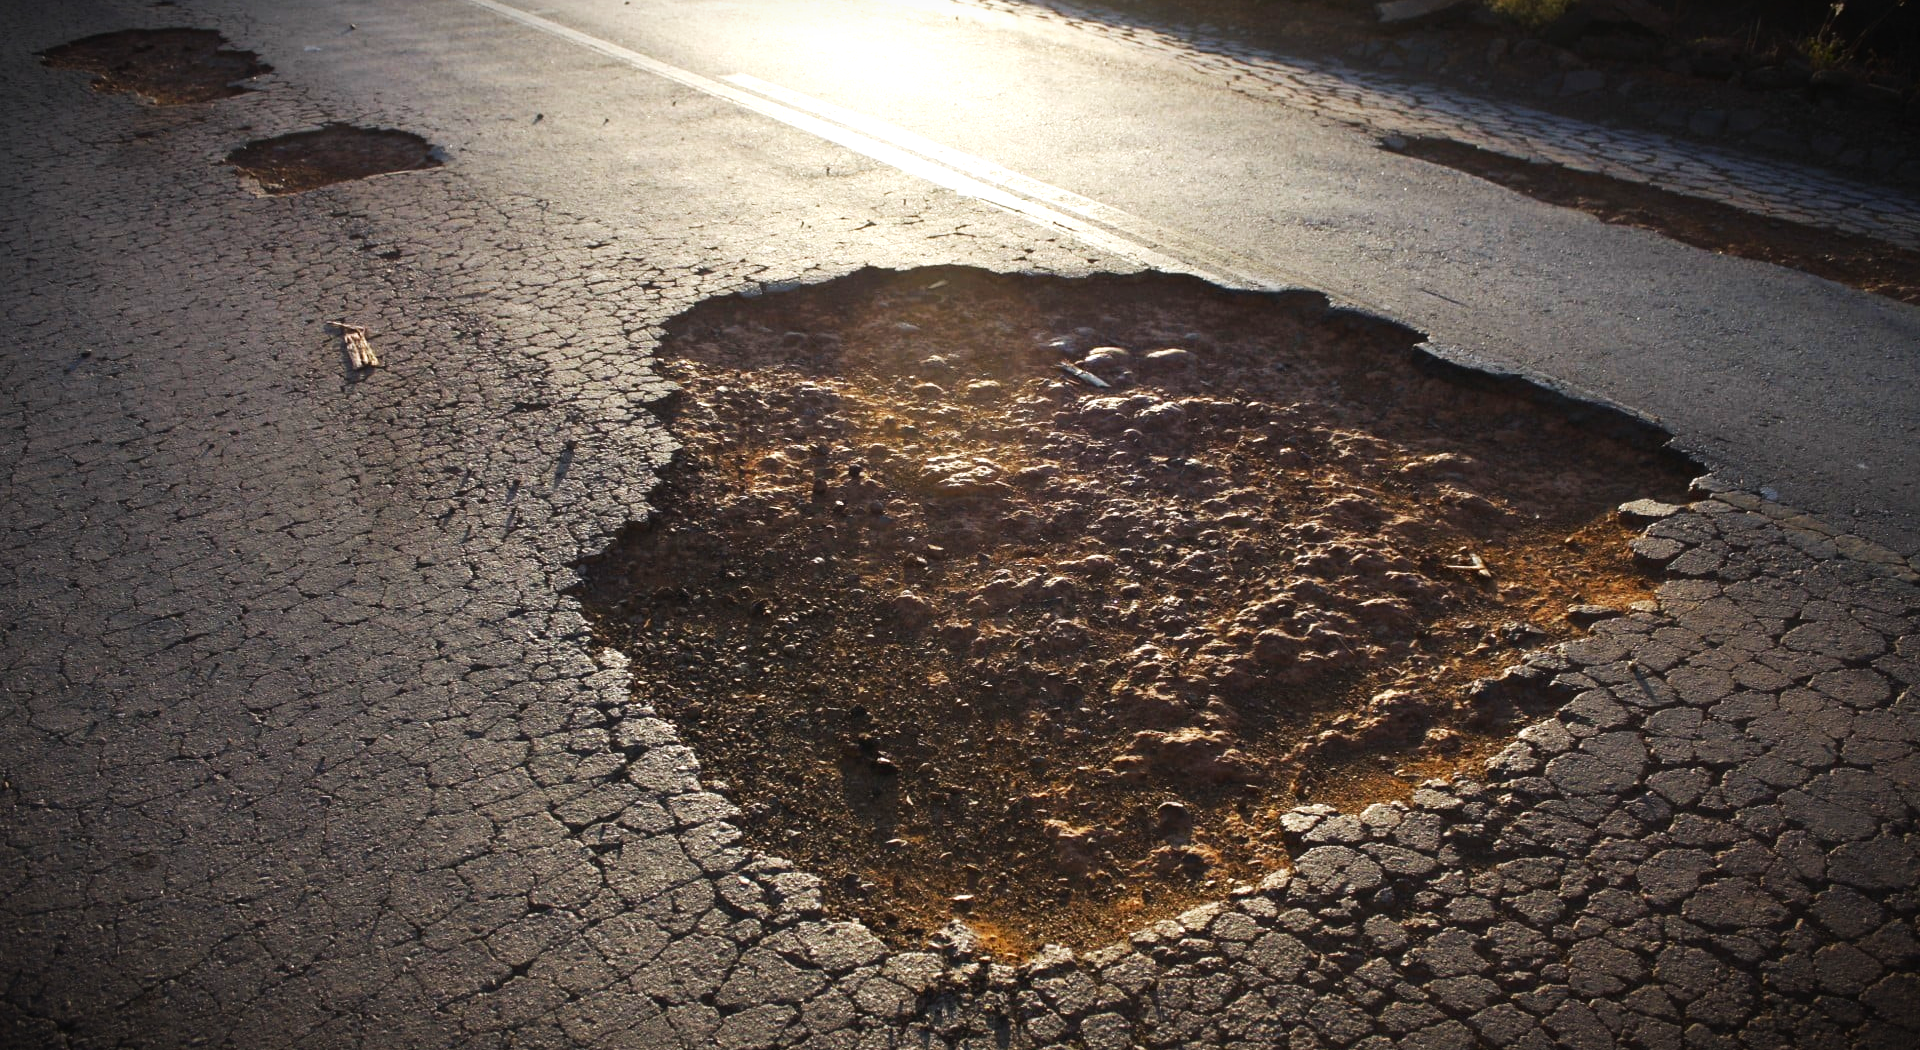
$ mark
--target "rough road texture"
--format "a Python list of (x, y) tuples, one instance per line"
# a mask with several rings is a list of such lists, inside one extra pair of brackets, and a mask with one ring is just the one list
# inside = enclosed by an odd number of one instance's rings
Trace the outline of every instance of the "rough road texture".
[[(952, 200), (870, 218), (853, 205), (766, 264), (759, 230), (689, 215), (684, 224), (606, 229), (513, 197), (481, 200), (455, 167), (268, 199), (248, 196), (217, 158), (246, 139), (349, 118), (409, 128), (407, 112), (360, 113), (282, 83), (261, 98), (162, 112), (114, 96), (72, 106), (84, 78), (41, 70), (23, 52), (153, 16), (130, 7), (115, 18), (0, 15), (0, 84), (14, 116), (0, 205), (4, 491), (0, 528), (0, 1044), (10, 1046), (924, 1046), (931, 1045), (1650, 1046), (1909, 1046), (1917, 1033), (1915, 805), (1920, 805), (1919, 592), (1897, 557), (1733, 492), (1653, 526), (1645, 554), (1671, 561), (1661, 612), (1617, 620), (1536, 666), (1570, 688), (1568, 706), (1501, 757), (1487, 780), (1423, 791), (1409, 808), (1300, 815), (1297, 869), (1103, 953), (983, 967), (964, 951), (888, 953), (865, 929), (820, 915), (812, 878), (737, 847), (732, 811), (699, 785), (697, 759), (629, 693), (618, 662), (597, 659), (567, 588), (573, 562), (643, 510), (649, 472), (670, 450), (646, 406), (664, 392), (644, 363), (661, 321), (708, 294), (927, 259), (1073, 273), (1087, 257)], [(389, 366), (353, 384), (322, 321), (342, 317), (369, 327)], [(963, 226), (964, 244), (921, 240)]]

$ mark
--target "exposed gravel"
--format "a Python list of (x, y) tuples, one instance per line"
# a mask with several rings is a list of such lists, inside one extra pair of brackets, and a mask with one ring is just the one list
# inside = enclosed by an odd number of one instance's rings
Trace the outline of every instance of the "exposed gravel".
[(1588, 623), (1651, 597), (1613, 513), (1625, 499), (1684, 492), (1684, 460), (1658, 451), (1659, 433), (1606, 410), (1454, 370), (1416, 348), (1417, 334), (1304, 294), (1240, 295), (1161, 275), (1064, 281), (945, 268), (854, 277), (802, 291), (710, 302), (671, 322), (663, 348), (685, 390), (672, 415), (686, 450), (658, 501), (661, 513), (587, 568), (602, 636), (634, 659), (637, 688), (678, 724), (748, 813), (751, 840), (829, 877), (829, 899), (909, 945), (963, 913), (1002, 950), (1028, 950), (1047, 940), (1095, 945), (1286, 862), (1281, 814), (1298, 801), (1406, 797), (1412, 780), (1491, 751), (1519, 709), (1550, 702), (1526, 677), (1505, 677), (1524, 649), (1575, 632), (1568, 608), (1603, 603)]

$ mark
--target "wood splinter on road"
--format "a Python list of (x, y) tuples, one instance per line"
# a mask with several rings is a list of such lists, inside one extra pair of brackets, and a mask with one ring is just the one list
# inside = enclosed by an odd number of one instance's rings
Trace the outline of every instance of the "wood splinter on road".
[(327, 327), (339, 330), (342, 335), (349, 361), (350, 369), (355, 370), (383, 367), (384, 363), (379, 355), (372, 347), (367, 338), (367, 328), (340, 321), (326, 322)]

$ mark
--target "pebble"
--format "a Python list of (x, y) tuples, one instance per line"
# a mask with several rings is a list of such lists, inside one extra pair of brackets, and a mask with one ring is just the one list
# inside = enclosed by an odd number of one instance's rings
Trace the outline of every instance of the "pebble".
[(1602, 620), (1622, 615), (1620, 610), (1611, 606), (1587, 604), (1573, 605), (1567, 610), (1566, 617), (1570, 622), (1584, 626)]

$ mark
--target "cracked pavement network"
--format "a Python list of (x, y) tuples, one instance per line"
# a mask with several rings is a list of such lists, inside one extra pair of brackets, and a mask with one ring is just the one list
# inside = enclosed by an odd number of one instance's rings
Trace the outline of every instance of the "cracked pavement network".
[[(1920, 1032), (1920, 843), (1920, 629), (1914, 563), (1791, 510), (1705, 482), (1702, 501), (1651, 524), (1640, 553), (1667, 566), (1659, 610), (1616, 618), (1515, 673), (1559, 684), (1568, 700), (1473, 777), (1349, 815), (1309, 806), (1290, 816), (1296, 867), (1100, 952), (986, 961), (961, 930), (925, 951), (890, 951), (862, 927), (823, 915), (813, 877), (739, 847), (733, 807), (700, 786), (698, 761), (592, 641), (572, 599), (573, 563), (639, 514), (672, 441), (647, 408), (667, 392), (646, 359), (664, 320), (710, 294), (929, 260), (1073, 274), (1117, 265), (953, 197), (884, 210), (761, 201), (753, 223), (686, 215), (621, 225), (565, 215), (534, 198), (487, 193), (457, 165), (277, 198), (249, 197), (216, 159), (243, 140), (346, 117), (424, 132), (397, 103), (374, 115), (288, 82), (243, 101), (178, 112), (92, 97), (13, 47), (0, 60), (0, 88), (13, 105), (0, 259), (10, 346), (0, 365), (6, 496), (0, 507), (0, 1043), (8, 1046), (623, 1047), (1143, 1046), (1450, 1047), (1909, 1046)], [(38, 47), (116, 27), (112, 9), (25, 13), (0, 13), (0, 35)], [(389, 366), (349, 382), (325, 319), (368, 325)], [(765, 229), (800, 230), (776, 255), (764, 252)]]

